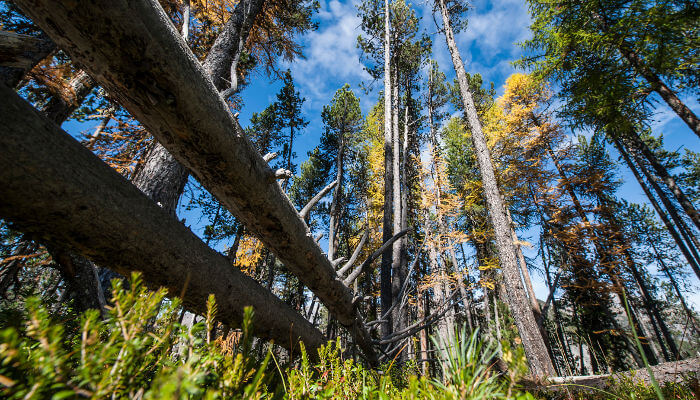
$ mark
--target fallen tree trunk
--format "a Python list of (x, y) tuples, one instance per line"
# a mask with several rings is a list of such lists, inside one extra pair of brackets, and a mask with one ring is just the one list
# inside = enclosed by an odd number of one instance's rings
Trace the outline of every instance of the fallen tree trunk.
[(313, 238), (308, 228), (279, 186), (272, 171), (245, 136), (243, 131), (201, 66), (177, 32), (156, 0), (103, 0), (88, 2), (45, 0), (16, 0), (17, 4), (74, 60), (84, 66), (103, 87), (153, 134), (172, 155), (192, 172), (199, 182), (236, 216), (326, 305), (333, 316), (350, 330), (358, 344), (370, 360), (376, 359), (369, 336), (354, 308), (352, 292), (337, 276), (331, 264)]
[[(544, 385), (550, 389), (563, 389), (567, 387), (578, 388), (604, 389), (623, 379), (631, 379), (637, 382), (643, 382), (648, 385), (652, 383), (646, 368), (642, 368), (613, 374), (609, 374), (582, 376), (556, 377), (549, 378), (550, 384)], [(650, 367), (657, 382), (661, 384), (668, 382), (681, 382), (688, 373), (693, 373), (700, 374), (700, 358), (693, 358), (691, 359), (663, 363)]]
[(324, 336), (299, 314), (252, 279), (230, 265), (224, 256), (211, 249), (187, 228), (158, 206), (139, 190), (74, 139), (24, 101), (12, 90), (0, 84), (0, 124), (4, 127), (0, 139), (0, 187), (4, 188), (0, 201), (0, 216), (13, 222), (16, 227), (37, 240), (60, 244), (83, 254), (97, 263), (125, 275), (133, 271), (141, 271), (144, 279), (152, 288), (165, 287), (171, 296), (182, 296), (184, 307), (201, 314), (206, 313), (206, 301), (209, 294), (213, 293), (219, 306), (218, 316), (221, 322), (234, 326), (240, 326), (245, 305), (255, 309), (255, 334), (292, 350), (300, 340), (308, 347), (316, 348), (325, 342)]

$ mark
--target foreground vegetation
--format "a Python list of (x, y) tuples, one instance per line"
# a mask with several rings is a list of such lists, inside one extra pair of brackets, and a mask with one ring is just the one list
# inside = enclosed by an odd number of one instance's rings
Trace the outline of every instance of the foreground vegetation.
[[(456, 343), (450, 344), (434, 339), (436, 348), (441, 349), (439, 375), (434, 377), (418, 375), (418, 369), (409, 365), (400, 368), (390, 363), (377, 371), (365, 368), (362, 363), (345, 357), (338, 341), (321, 348), (317, 361), (311, 361), (302, 345), (300, 357), (290, 357), (284, 351), (254, 339), (252, 322), (254, 318), (252, 309), (246, 309), (243, 330), (223, 332), (214, 321), (217, 311), (213, 296), (208, 303), (208, 311), (204, 320), (188, 328), (179, 323), (180, 300), (166, 298), (164, 289), (155, 292), (147, 290), (139, 276), (134, 275), (128, 285), (118, 280), (114, 281), (113, 303), (103, 319), (96, 311), (85, 312), (80, 319), (56, 323), (50, 307), (33, 297), (25, 302), (24, 326), (7, 328), (0, 332), (0, 397), (14, 399), (114, 398), (167, 399), (177, 398), (198, 399), (238, 398), (243, 399), (277, 398), (458, 399), (483, 399), (510, 398), (524, 400), (539, 398), (608, 398), (633, 399), (656, 398), (653, 388), (623, 381), (608, 391), (585, 391), (572, 387), (563, 390), (528, 392), (519, 383), (528, 371), (521, 349), (480, 342), (477, 331), (468, 336), (463, 330)], [(668, 385), (663, 388), (664, 397), (672, 399), (693, 398), (690, 389), (684, 385)], [(498, 373), (495, 360), (500, 358), (507, 366), (507, 373)]]

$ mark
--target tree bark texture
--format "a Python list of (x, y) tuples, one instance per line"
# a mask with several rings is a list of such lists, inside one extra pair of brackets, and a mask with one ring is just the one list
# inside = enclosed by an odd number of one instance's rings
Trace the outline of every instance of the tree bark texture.
[(352, 292), (338, 278), (331, 264), (313, 238), (308, 228), (276, 181), (274, 173), (249, 141), (214, 85), (175, 29), (158, 3), (153, 0), (103, 0), (90, 3), (44, 0), (18, 0), (17, 4), (75, 60), (85, 66), (94, 78), (152, 133), (174, 157), (193, 173), (196, 178), (274, 252), (293, 274), (298, 276), (324, 303), (335, 317), (352, 332), (363, 351), (371, 360), (373, 352), (368, 335), (355, 310), (352, 300)]
[[(392, 120), (392, 193), (393, 217), (392, 215), (393, 235), (401, 231), (402, 216), (401, 203), (402, 198), (401, 175), (401, 144), (398, 120), (398, 68), (395, 66), (392, 78), (392, 106), (391, 110)], [(399, 296), (405, 275), (402, 263), (402, 240), (396, 240), (392, 246), (392, 302), (400, 301)], [(404, 326), (404, 315), (400, 312), (399, 307), (395, 307), (391, 317), (392, 325), (392, 332), (401, 331)]]
[(177, 204), (186, 184), (189, 174), (186, 168), (181, 165), (160, 143), (155, 142), (147, 153), (143, 163), (136, 172), (131, 182), (157, 204), (173, 216), (176, 216)]
[(56, 50), (56, 45), (44, 34), (37, 36), (31, 36), (5, 31), (0, 31), (0, 82), (4, 83), (6, 86), (14, 88), (18, 85), (24, 76), (40, 62)]
[(345, 136), (344, 129), (341, 129), (338, 141), (339, 141), (338, 152), (336, 160), (336, 184), (331, 205), (330, 212), (328, 247), (328, 258), (334, 261), (337, 248), (337, 237), (340, 220), (339, 216), (341, 208), (344, 168)]
[(240, 271), (231, 268), (226, 258), (208, 247), (187, 228), (171, 217), (142, 193), (73, 138), (41, 115), (11, 90), (3, 86), (0, 93), (4, 101), (0, 103), (0, 120), (5, 129), (0, 138), (0, 184), (5, 188), (0, 201), (0, 215), (15, 223), (17, 228), (38, 239), (57, 243), (86, 255), (94, 261), (125, 275), (132, 271), (140, 271), (151, 288), (166, 287), (171, 296), (182, 296), (185, 307), (199, 313), (205, 313), (207, 296), (213, 292), (219, 306), (219, 318), (223, 323), (238, 326), (242, 320), (244, 306), (254, 306), (256, 319), (256, 334), (289, 348), (296, 346), (297, 340), (302, 340), (308, 347), (315, 348), (324, 342), (323, 336), (301, 316)]
[[(383, 243), (388, 242), (393, 235), (392, 231), (393, 195), (393, 181), (392, 114), (391, 56), (389, 0), (384, 0), (384, 113), (384, 198), (382, 235)], [(380, 270), (380, 303), (381, 315), (385, 315), (392, 305), (392, 248), (387, 248), (382, 255)], [(380, 333), (383, 338), (392, 333), (390, 317), (385, 316), (386, 321), (381, 323)]]
[(501, 267), (505, 283), (509, 287), (507, 301), (521, 336), (525, 352), (533, 375), (538, 376), (550, 375), (554, 373), (554, 368), (549, 354), (539, 330), (533, 314), (530, 308), (517, 263), (510, 225), (507, 218), (495, 175), (490, 153), (477, 114), (469, 88), (465, 69), (455, 41), (451, 26), (449, 13), (444, 0), (436, 0), (441, 12), (445, 37), (452, 59), (459, 83), (462, 100), (469, 125), (482, 180), (491, 223), (494, 229)]
[(80, 70), (70, 81), (69, 85), (71, 93), (61, 94), (54, 94), (45, 106), (42, 107), (42, 111), (52, 120), (57, 122), (59, 126), (70, 117), (73, 112), (77, 109), (87, 96), (95, 87), (96, 83), (86, 71)]

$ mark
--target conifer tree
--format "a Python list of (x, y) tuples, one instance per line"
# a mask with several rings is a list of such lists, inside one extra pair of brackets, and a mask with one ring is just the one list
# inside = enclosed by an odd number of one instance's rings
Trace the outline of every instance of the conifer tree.
[(464, 66), (456, 44), (451, 21), (459, 14), (452, 14), (444, 0), (439, 0), (435, 3), (442, 16), (443, 30), (459, 82), (460, 90), (465, 112), (470, 128), (480, 170), (491, 223), (494, 229), (501, 268), (504, 275), (505, 284), (510, 288), (508, 292), (508, 303), (519, 330), (532, 372), (536, 376), (554, 373), (552, 362), (536, 323), (534, 316), (529, 308), (526, 294), (521, 280), (511, 233), (511, 222), (506, 214), (503, 202), (496, 178), (492, 161), (469, 87)]

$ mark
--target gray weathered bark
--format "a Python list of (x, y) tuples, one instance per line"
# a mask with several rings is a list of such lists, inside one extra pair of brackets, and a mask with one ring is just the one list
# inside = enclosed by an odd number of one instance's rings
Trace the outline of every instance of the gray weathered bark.
[[(99, 278), (97, 267), (89, 260), (83, 256), (75, 253), (59, 244), (46, 241), (47, 249), (54, 260), (68, 286), (68, 292), (71, 296), (75, 305), (80, 312), (89, 309), (95, 309), (104, 315), (104, 308), (106, 304), (105, 294)], [(97, 84), (85, 71), (79, 70), (69, 83), (71, 93), (66, 94), (54, 93), (49, 102), (42, 107), (42, 112), (59, 127), (63, 124), (83, 102)]]
[(168, 289), (171, 296), (183, 296), (183, 304), (194, 312), (205, 313), (207, 296), (212, 292), (216, 297), (221, 322), (235, 326), (241, 324), (244, 306), (251, 305), (255, 310), (257, 335), (275, 340), (278, 345), (294, 347), (297, 338), (313, 349), (324, 343), (324, 337), (301, 316), (240, 271), (231, 268), (226, 258), (208, 247), (188, 229), (170, 216), (142, 193), (73, 138), (41, 115), (11, 90), (3, 86), (0, 90), (0, 120), (5, 129), (0, 138), (0, 147), (6, 151), (0, 152), (0, 183), (4, 189), (0, 202), (0, 216), (14, 222), (18, 228), (41, 240), (47, 240), (78, 251), (101, 265), (109, 267), (122, 274), (140, 270), (151, 288), (162, 286)]
[[(392, 93), (391, 80), (390, 21), (389, 0), (384, 0), (384, 7), (384, 123), (384, 199), (383, 216), (382, 237), (385, 244), (393, 235), (392, 231), (393, 193), (393, 158), (392, 141), (393, 137), (392, 130)], [(388, 247), (382, 254), (380, 270), (380, 290), (381, 314), (383, 315), (392, 307), (392, 250)], [(390, 319), (386, 317), (386, 321), (381, 324), (381, 336), (389, 336), (392, 331), (392, 325)]]
[(344, 129), (341, 129), (338, 140), (339, 142), (338, 152), (336, 160), (336, 177), (335, 182), (337, 182), (333, 195), (330, 212), (328, 246), (328, 258), (331, 260), (335, 259), (335, 253), (337, 249), (337, 238), (339, 223), (339, 215), (342, 207), (341, 202), (343, 182), (344, 168), (345, 134)]
[(173, 27), (165, 13), (156, 1), (103, 0), (87, 3), (41, 0), (17, 0), (17, 4), (63, 48), (72, 58), (86, 67), (94, 78), (152, 133), (198, 180), (274, 252), (293, 274), (298, 276), (324, 303), (335, 317), (353, 333), (358, 344), (370, 359), (374, 358), (371, 343), (352, 302), (352, 292), (338, 279), (332, 266), (314, 240), (308, 228), (279, 187), (271, 170), (249, 141), (213, 84)]
[[(588, 387), (590, 390), (603, 389), (614, 386), (618, 380), (632, 380), (636, 382), (643, 382), (647, 385), (651, 385), (651, 380), (646, 367), (641, 369), (633, 370), (611, 374), (580, 376), (562, 377), (552, 377), (548, 379), (553, 385), (547, 388), (552, 389), (566, 388), (567, 384), (575, 385), (584, 388)], [(696, 373), (700, 373), (700, 358), (693, 358), (681, 361), (663, 363), (650, 368), (657, 382), (661, 383), (672, 382), (683, 382), (689, 374)]]
[(158, 143), (154, 143), (146, 155), (143, 163), (133, 177), (132, 183), (157, 204), (174, 217), (176, 214), (176, 210), (179, 199), (183, 191), (189, 175), (187, 169), (180, 164), (163, 146)]
[(552, 362), (532, 312), (524, 289), (516, 259), (515, 249), (512, 238), (510, 225), (507, 218), (495, 175), (490, 153), (477, 114), (469, 87), (464, 66), (456, 44), (450, 23), (450, 16), (444, 0), (435, 0), (441, 12), (445, 37), (452, 59), (459, 83), (462, 100), (469, 125), (482, 180), (491, 223), (494, 229), (501, 267), (505, 283), (509, 289), (507, 293), (508, 304), (512, 313), (521, 336), (526, 355), (533, 375), (538, 376), (550, 375), (555, 371)]
[(189, 35), (190, 21), (191, 7), (190, 0), (183, 0), (183, 9), (182, 18), (181, 35), (186, 44), (189, 40)]
[(13, 88), (17, 86), (25, 75), (41, 61), (47, 57), (56, 50), (56, 45), (43, 33), (38, 36), (31, 36), (5, 31), (0, 31), (0, 81), (9, 87)]

